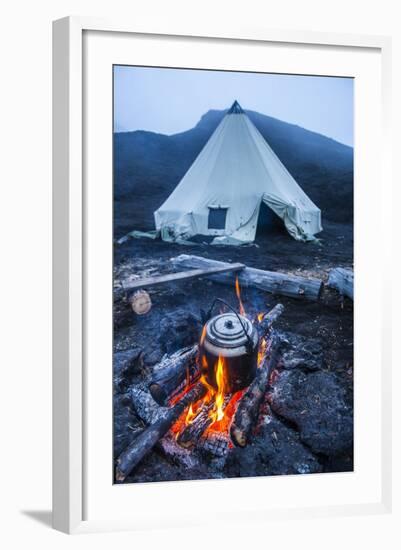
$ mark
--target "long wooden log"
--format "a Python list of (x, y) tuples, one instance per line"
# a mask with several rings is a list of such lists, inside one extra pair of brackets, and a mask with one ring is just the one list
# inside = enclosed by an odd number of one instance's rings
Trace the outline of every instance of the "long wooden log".
[(151, 277), (143, 278), (128, 282), (122, 283), (124, 290), (129, 291), (156, 286), (162, 284), (210, 275), (212, 274), (226, 272), (236, 272), (242, 270), (245, 266), (240, 263), (233, 263), (219, 266), (201, 269), (195, 269), (191, 270), (165, 274)]
[(354, 274), (352, 269), (348, 268), (334, 268), (329, 272), (328, 286), (332, 287), (338, 290), (341, 294), (346, 296), (353, 300), (354, 298)]
[[(210, 414), (214, 406), (214, 401), (205, 405), (203, 405), (201, 409), (190, 424), (184, 428), (184, 430), (178, 435), (177, 441), (182, 447), (187, 448), (195, 446), (199, 439), (210, 425), (213, 423), (213, 419)], [(224, 397), (223, 409), (227, 406), (232, 396), (231, 394)]]
[(276, 366), (279, 358), (279, 338), (275, 335), (272, 340), (269, 348), (265, 355), (262, 365), (258, 370), (257, 376), (241, 399), (236, 410), (230, 429), (230, 435), (233, 442), (236, 446), (244, 447), (247, 443), (251, 429), (256, 423), (260, 406), (268, 386), (271, 373)]
[[(241, 285), (247, 287), (254, 287), (268, 292), (274, 294), (287, 296), (293, 298), (302, 299), (306, 299), (314, 301), (319, 300), (323, 287), (323, 282), (319, 279), (306, 278), (287, 274), (268, 271), (249, 267), (246, 267), (236, 274), (230, 273), (223, 273), (211, 275), (207, 277), (212, 280), (219, 283), (234, 285), (236, 276)], [(222, 266), (231, 264), (207, 258), (191, 255), (183, 254), (170, 260), (176, 268), (202, 268)]]
[(190, 403), (195, 402), (202, 398), (206, 391), (205, 386), (201, 383), (197, 383), (179, 402), (169, 409), (157, 420), (136, 437), (120, 456), (117, 460), (116, 471), (116, 480), (122, 482), (141, 461), (154, 447), (158, 442), (169, 430)]
[(259, 335), (261, 338), (265, 337), (272, 327), (274, 323), (280, 316), (283, 312), (285, 308), (282, 304), (277, 304), (273, 309), (266, 313), (259, 323), (257, 327)]
[(157, 403), (162, 406), (166, 406), (186, 388), (193, 384), (200, 376), (201, 370), (197, 361), (198, 349), (197, 344), (190, 347), (184, 348), (165, 358), (154, 368), (152, 377), (149, 386), (149, 392)]

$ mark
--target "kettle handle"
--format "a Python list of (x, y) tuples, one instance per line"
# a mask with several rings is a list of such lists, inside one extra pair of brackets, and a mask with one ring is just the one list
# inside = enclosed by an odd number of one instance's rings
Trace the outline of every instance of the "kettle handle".
[(216, 297), (213, 302), (206, 315), (206, 322), (211, 318), (212, 312), (216, 302), (220, 302), (231, 310), (235, 314), (239, 321), (245, 335), (248, 341), (246, 347), (248, 353), (252, 353), (253, 347), (253, 342), (245, 327), (243, 322), (240, 316), (233, 306), (232, 306), (220, 298)]

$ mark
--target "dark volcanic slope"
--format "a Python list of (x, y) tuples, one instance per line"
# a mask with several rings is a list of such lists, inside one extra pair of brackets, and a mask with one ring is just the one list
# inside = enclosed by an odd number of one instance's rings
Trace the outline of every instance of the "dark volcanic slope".
[[(132, 229), (153, 229), (153, 213), (170, 194), (192, 163), (224, 115), (226, 111), (208, 111), (194, 128), (185, 132), (170, 136), (141, 131), (118, 133), (114, 135), (114, 154), (115, 232), (118, 236)], [(247, 111), (248, 115), (289, 171), (314, 202), (322, 209), (323, 219), (341, 222), (352, 222), (353, 202), (353, 149), (321, 135), (255, 112)]]

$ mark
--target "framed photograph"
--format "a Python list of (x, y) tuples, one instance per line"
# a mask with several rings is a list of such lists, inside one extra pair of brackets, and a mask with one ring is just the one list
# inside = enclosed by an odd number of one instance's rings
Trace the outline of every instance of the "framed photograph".
[(90, 531), (204, 524), (208, 519), (187, 504), (204, 511), (212, 501), (221, 503), (219, 514), (223, 521), (263, 521), (267, 517), (383, 513), (390, 509), (390, 378), (388, 294), (384, 295), (387, 223), (383, 208), (390, 194), (388, 147), (390, 78), (390, 42), (388, 38), (254, 30), (152, 29), (85, 18), (67, 18), (55, 22), (53, 51), (54, 179), (54, 436), (53, 503), (54, 527), (68, 533)]

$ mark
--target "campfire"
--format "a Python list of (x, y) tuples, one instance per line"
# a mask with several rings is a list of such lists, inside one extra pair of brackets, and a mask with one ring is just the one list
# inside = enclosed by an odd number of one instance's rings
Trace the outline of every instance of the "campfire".
[[(270, 312), (258, 314), (252, 318), (246, 314), (241, 297), (239, 281), (237, 277), (235, 286), (238, 302), (238, 310), (217, 297), (207, 312), (203, 312), (204, 323), (199, 342), (164, 358), (153, 374), (147, 388), (137, 389), (136, 400), (139, 415), (148, 426), (128, 447), (117, 460), (116, 479), (122, 482), (126, 477), (156, 444), (162, 442), (173, 447), (176, 454), (200, 450), (222, 458), (234, 445), (243, 447), (247, 445), (251, 432), (256, 426), (260, 408), (269, 385), (272, 373), (278, 361), (279, 338), (272, 330), (272, 325), (285, 308), (279, 303)], [(215, 315), (218, 304), (220, 308), (219, 314)]]
[[(237, 357), (226, 357), (220, 354), (214, 357), (209, 354), (200, 352), (197, 358), (201, 365), (201, 371), (200, 382), (206, 387), (206, 395), (197, 402), (192, 403), (172, 427), (172, 431), (175, 435), (178, 443), (182, 446), (188, 448), (195, 445), (201, 436), (210, 442), (214, 439), (220, 442), (225, 438), (229, 447), (233, 445), (229, 432), (235, 412), (248, 384), (247, 379), (242, 383), (245, 387), (232, 392), (229, 373), (231, 364)], [(256, 338), (256, 367), (260, 368), (266, 355), (268, 336), (264, 333), (260, 338)], [(239, 305), (239, 312), (242, 318), (242, 323), (247, 320), (246, 313), (241, 298), (238, 278), (236, 278), (236, 289)], [(200, 340), (200, 349), (203, 351), (207, 334), (207, 325), (205, 323)], [(232, 332), (233, 321), (222, 311), (220, 318), (226, 317), (225, 323)], [(245, 366), (247, 378), (254, 378), (251, 365), (246, 362)], [(265, 315), (261, 314), (256, 317), (257, 324), (263, 319)], [(184, 391), (188, 392), (190, 388), (188, 384)]]

